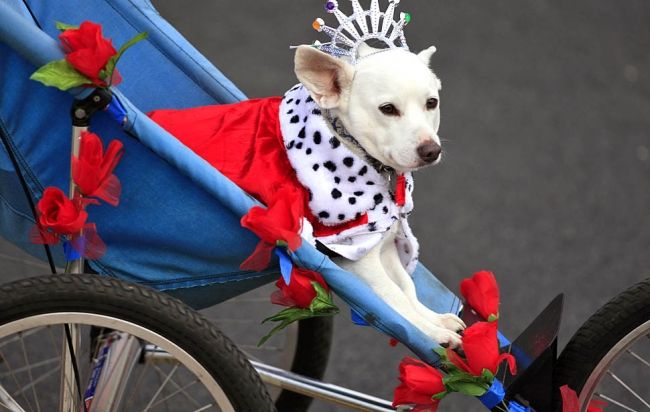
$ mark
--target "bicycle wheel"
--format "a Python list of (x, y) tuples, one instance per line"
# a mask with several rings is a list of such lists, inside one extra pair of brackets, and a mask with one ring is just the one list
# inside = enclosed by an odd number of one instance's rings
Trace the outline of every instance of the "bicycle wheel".
[[(254, 369), (235, 345), (206, 319), (176, 299), (143, 287), (108, 278), (91, 275), (69, 275), (65, 274), (26, 279), (0, 286), (0, 405), (12, 411), (84, 411), (78, 393), (92, 399), (87, 411), (274, 411), (272, 401)], [(74, 342), (74, 358), (65, 353), (70, 342)], [(65, 325), (71, 325), (72, 339), (68, 341)]]
[[(274, 336), (263, 346), (257, 347), (258, 339), (265, 334), (270, 325), (260, 326), (261, 320), (278, 311), (279, 307), (270, 303), (269, 296), (276, 287), (272, 284), (254, 290), (202, 311), (218, 328), (231, 337), (239, 349), (250, 359), (291, 371), (295, 373), (315, 379), (322, 379), (326, 369), (333, 338), (333, 317), (320, 317), (304, 320), (292, 325)], [(268, 390), (276, 404), (277, 410), (291, 412), (306, 412), (312, 402), (312, 398), (292, 392), (269, 386)]]
[(650, 337), (650, 278), (633, 286), (612, 299), (594, 314), (576, 333), (567, 345), (558, 360), (555, 375), (555, 381), (558, 387), (567, 384), (579, 394), (581, 410), (585, 410), (592, 400), (601, 400), (607, 403), (606, 411), (650, 411)]

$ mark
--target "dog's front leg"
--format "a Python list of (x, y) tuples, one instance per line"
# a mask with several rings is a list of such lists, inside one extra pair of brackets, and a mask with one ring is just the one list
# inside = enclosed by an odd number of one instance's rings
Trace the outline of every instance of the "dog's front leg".
[[(390, 240), (384, 243), (380, 255), (382, 265), (389, 276), (398, 286), (418, 313), (435, 325), (441, 327), (457, 332), (464, 330), (466, 327), (465, 323), (457, 316), (451, 313), (439, 314), (430, 309), (420, 302), (417, 296), (415, 285), (412, 278), (405, 269), (400, 259), (393, 236), (389, 236)], [(394, 234), (398, 229), (393, 229)]]
[(385, 271), (381, 261), (379, 246), (363, 258), (357, 261), (352, 261), (345, 259), (336, 260), (338, 264), (346, 270), (356, 275), (364, 281), (383, 301), (389, 305), (408, 321), (432, 339), (444, 346), (457, 347), (461, 346), (461, 339), (459, 335), (450, 329), (442, 327), (430, 321), (415, 309), (410, 300)]

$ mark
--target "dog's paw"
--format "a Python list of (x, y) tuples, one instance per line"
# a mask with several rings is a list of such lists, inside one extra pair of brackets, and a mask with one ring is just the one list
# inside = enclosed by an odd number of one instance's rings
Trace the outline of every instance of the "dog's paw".
[(427, 335), (433, 339), (441, 346), (445, 348), (451, 348), (453, 349), (461, 347), (462, 343), (462, 339), (460, 335), (452, 331), (440, 328), (436, 328), (438, 329)]
[(453, 314), (449, 313), (447, 314), (439, 314), (438, 317), (439, 317), (438, 321), (440, 326), (444, 328), (457, 333), (463, 331), (466, 327), (465, 323), (457, 316)]

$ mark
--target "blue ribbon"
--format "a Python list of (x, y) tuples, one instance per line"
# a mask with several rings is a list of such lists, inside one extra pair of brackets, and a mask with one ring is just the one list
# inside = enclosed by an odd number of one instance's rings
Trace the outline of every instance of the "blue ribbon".
[(505, 391), (502, 384), (499, 380), (495, 378), (491, 386), (486, 393), (478, 398), (488, 409), (492, 409), (504, 399), (505, 395)]
[(114, 96), (113, 96), (111, 101), (107, 107), (106, 106), (106, 111), (119, 125), (123, 126), (125, 122), (127, 117), (127, 113), (121, 102)]
[(353, 309), (351, 309), (351, 319), (354, 324), (361, 326), (369, 326), (371, 325), (367, 322), (365, 320), (360, 314)]
[(508, 411), (511, 412), (532, 412), (532, 408), (524, 406), (515, 401), (510, 401), (508, 405)]
[[(64, 254), (66, 261), (72, 261), (80, 259), (82, 257), (80, 253), (72, 246), (71, 242), (67, 240), (63, 242), (63, 246)], [(81, 239), (78, 240), (82, 241)]]
[(291, 280), (291, 273), (293, 268), (293, 264), (291, 259), (283, 248), (276, 247), (274, 251), (277, 256), (278, 256), (279, 260), (281, 274), (286, 284), (289, 285)]

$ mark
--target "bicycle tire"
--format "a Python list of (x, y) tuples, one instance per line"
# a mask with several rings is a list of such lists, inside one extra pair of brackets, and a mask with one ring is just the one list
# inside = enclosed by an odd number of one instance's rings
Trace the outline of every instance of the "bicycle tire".
[[(300, 321), (298, 325), (298, 335), (291, 371), (304, 376), (319, 380), (323, 378), (326, 370), (333, 338), (333, 317), (317, 317)], [(314, 399), (313, 398), (283, 389), (275, 403), (277, 410), (283, 412), (306, 412)]]
[[(618, 350), (617, 345), (624, 343), (624, 339), (629, 339), (630, 334), (647, 324), (650, 319), (650, 278), (632, 286), (612, 299), (591, 316), (579, 329), (568, 343), (558, 359), (554, 376), (556, 387), (555, 391), (557, 410), (561, 410), (561, 400), (558, 388), (566, 384), (580, 395), (581, 403), (581, 410), (585, 409), (592, 396), (590, 392), (595, 388), (604, 375), (602, 368), (609, 366), (602, 364), (612, 356), (614, 349)], [(589, 387), (584, 386), (589, 381)]]
[(45, 314), (70, 312), (102, 315), (132, 323), (162, 336), (184, 350), (206, 370), (225, 394), (235, 411), (275, 411), (273, 403), (259, 377), (246, 358), (229, 339), (218, 330), (212, 323), (177, 299), (142, 286), (124, 282), (116, 279), (85, 274), (81, 275), (62, 274), (38, 277), (16, 281), (0, 286), (0, 325), (14, 324), (19, 320)]

